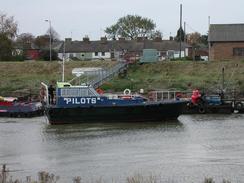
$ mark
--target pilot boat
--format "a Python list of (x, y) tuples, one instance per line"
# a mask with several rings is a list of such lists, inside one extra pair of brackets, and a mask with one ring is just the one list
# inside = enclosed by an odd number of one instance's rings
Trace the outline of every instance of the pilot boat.
[[(68, 82), (57, 82), (56, 89), (55, 104), (49, 104), (48, 94), (46, 97), (45, 113), (48, 119), (49, 123), (54, 125), (59, 124), (86, 123), (113, 122), (158, 122), (170, 119), (177, 119), (182, 114), (183, 110), (186, 105), (186, 101), (174, 100), (165, 100), (157, 102), (150, 101), (141, 95), (137, 94), (132, 94), (129, 89), (125, 89), (123, 93), (119, 94), (103, 93), (95, 89), (92, 85), (88, 84), (73, 85)], [(48, 87), (46, 84), (42, 83), (42, 84), (48, 92)]]

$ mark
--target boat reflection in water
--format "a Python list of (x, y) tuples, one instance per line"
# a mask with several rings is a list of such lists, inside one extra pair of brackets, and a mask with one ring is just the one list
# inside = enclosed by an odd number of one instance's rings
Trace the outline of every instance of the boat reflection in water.
[(46, 132), (49, 133), (54, 133), (59, 134), (70, 133), (81, 132), (80, 135), (84, 134), (83, 132), (94, 132), (99, 136), (96, 132), (107, 132), (111, 133), (116, 132), (116, 133), (120, 132), (123, 133), (123, 131), (127, 133), (128, 132), (138, 130), (136, 131), (145, 130), (155, 130), (159, 129), (165, 131), (177, 131), (181, 129), (183, 129), (184, 125), (177, 119), (173, 120), (169, 120), (165, 121), (162, 124), (162, 121), (154, 122), (139, 122), (141, 123), (135, 122), (128, 123), (126, 122), (118, 122), (114, 123), (110, 122), (98, 123), (89, 123), (71, 124), (51, 125), (47, 125), (46, 128)]

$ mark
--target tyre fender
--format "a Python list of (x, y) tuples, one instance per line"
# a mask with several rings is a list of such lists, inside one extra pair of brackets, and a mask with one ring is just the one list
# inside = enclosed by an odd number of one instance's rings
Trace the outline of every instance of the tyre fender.
[(205, 114), (206, 112), (206, 107), (202, 105), (198, 106), (198, 112), (201, 114)]
[(241, 102), (237, 102), (235, 105), (235, 109), (239, 110), (243, 109), (243, 103)]

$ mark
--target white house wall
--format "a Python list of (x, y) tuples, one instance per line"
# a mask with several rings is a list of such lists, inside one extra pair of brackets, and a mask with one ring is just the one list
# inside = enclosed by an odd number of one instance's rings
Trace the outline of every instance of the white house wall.
[[(174, 54), (174, 58), (179, 58), (180, 56), (180, 51), (175, 51)], [(185, 57), (185, 52), (183, 51), (181, 51), (181, 57)]]
[[(65, 53), (65, 58), (67, 59), (71, 57), (71, 56), (75, 57), (76, 55), (76, 53)], [(58, 57), (59, 59), (63, 59), (63, 53), (58, 53)]]
[(99, 58), (107, 59), (111, 58), (111, 53), (109, 52), (105, 52), (105, 54), (103, 57), (102, 52), (97, 52), (98, 54), (96, 57), (95, 52), (92, 53), (92, 58), (95, 59), (101, 59)]
[(59, 59), (63, 59), (63, 53), (58, 53), (58, 57)]
[(187, 47), (185, 50), (185, 55), (186, 53), (185, 57), (188, 57), (189, 55), (189, 49)]
[[(111, 57), (111, 53), (109, 52), (105, 52), (105, 54), (103, 57), (102, 52), (98, 52), (98, 54), (96, 57), (95, 52), (92, 52), (92, 59), (102, 59), (100, 58), (106, 59), (110, 59)], [(67, 59), (71, 57), (76, 57), (80, 59), (81, 58), (81, 54), (83, 53), (65, 53), (65, 58), (67, 58)], [(58, 53), (58, 57), (59, 59), (63, 59), (63, 53)]]

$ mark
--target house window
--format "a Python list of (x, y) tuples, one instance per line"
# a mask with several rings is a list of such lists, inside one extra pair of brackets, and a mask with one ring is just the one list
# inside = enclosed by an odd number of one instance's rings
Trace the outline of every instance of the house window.
[(98, 52), (95, 52), (95, 56), (98, 56)]
[(103, 55), (101, 56), (105, 56), (105, 52), (100, 53)]
[(244, 56), (244, 48), (233, 48), (233, 56)]

